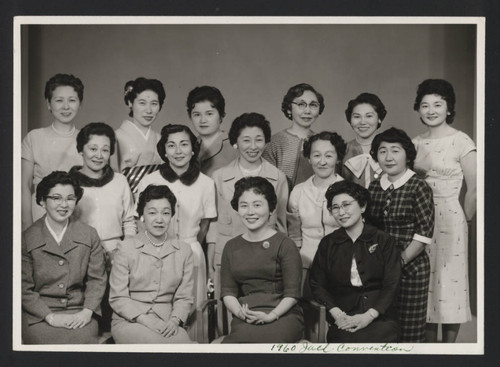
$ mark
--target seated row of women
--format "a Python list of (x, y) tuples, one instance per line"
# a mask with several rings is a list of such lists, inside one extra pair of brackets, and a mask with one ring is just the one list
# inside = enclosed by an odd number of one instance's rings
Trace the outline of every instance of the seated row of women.
[[(465, 173), (468, 191), (464, 205), (468, 219), (473, 215), (475, 206), (474, 145), (466, 135), (449, 127), (454, 115), (454, 94), (450, 84), (441, 80), (428, 80), (420, 85), (415, 104), (423, 122), (429, 127), (428, 135), (415, 139), (418, 154), (410, 138), (400, 130), (390, 129), (374, 138), (386, 111), (378, 97), (365, 93), (350, 102), (345, 114), (357, 135), (347, 146), (338, 134), (327, 132), (314, 135), (309, 128), (324, 108), (323, 97), (310, 86), (302, 84), (290, 88), (283, 101), (282, 111), (294, 122), (291, 128), (272, 136), (269, 122), (262, 115), (255, 113), (243, 114), (233, 122), (227, 139), (220, 129), (224, 110), (224, 98), (214, 87), (195, 87), (188, 98), (188, 113), (200, 136), (200, 140), (184, 125), (166, 125), (155, 145), (147, 142), (143, 148), (138, 147), (138, 129), (144, 128), (142, 141), (147, 141), (154, 133), (150, 128), (164, 100), (163, 86), (157, 81), (140, 78), (126, 85), (125, 98), (134, 121), (126, 121), (116, 133), (104, 123), (92, 123), (77, 133), (76, 147), (83, 165), (71, 168), (71, 174), (85, 190), (74, 216), (95, 227), (111, 261), (122, 236), (126, 241), (136, 234), (132, 190), (137, 197), (150, 184), (167, 185), (178, 200), (171, 208), (176, 213), (168, 227), (168, 236), (189, 244), (193, 253), (196, 272), (194, 303), (198, 305), (206, 298), (205, 256), (200, 245), (206, 239), (209, 277), (213, 279), (218, 298), (225, 280), (219, 278), (226, 242), (244, 232), (246, 223), (239, 218), (231, 202), (237, 181), (243, 177), (261, 176), (271, 183), (277, 196), (276, 209), (270, 211), (271, 228), (290, 235), (301, 252), (305, 279), (321, 239), (343, 225), (327, 210), (325, 192), (329, 186), (342, 180), (338, 163), (344, 161), (342, 173), (348, 179), (369, 186), (372, 196), (373, 223), (396, 239), (404, 265), (399, 307), (403, 341), (424, 341), (425, 322), (450, 322), (469, 319), (466, 261), (466, 223), (457, 196)], [(79, 108), (70, 106), (82, 100), (83, 90), (53, 81), (46, 88), (47, 102), (56, 120), (50, 129), (41, 129), (54, 134), (60, 126), (70, 127), (68, 136), (54, 141), (54, 150), (76, 132), (71, 122)], [(43, 159), (65, 161), (71, 149), (60, 157), (41, 155), (42, 131), (34, 130), (23, 141), (23, 178), (41, 173)], [(434, 201), (439, 211), (436, 215), (437, 226), (454, 226), (454, 231), (439, 231), (458, 240), (443, 255), (441, 237), (433, 236), (434, 208), (431, 189), (411, 171), (415, 159), (434, 191)], [(133, 156), (132, 163), (121, 170), (125, 177), (109, 168), (111, 158), (117, 141), (118, 157)], [(425, 247), (435, 261), (434, 278), (429, 291), (429, 262)], [(141, 163), (137, 158), (157, 156), (166, 163), (159, 166), (150, 159)], [(215, 169), (211, 175), (215, 183), (200, 171), (200, 167)], [(23, 218), (27, 217), (24, 202), (27, 197), (23, 192)], [(300, 130), (309, 139), (297, 139)], [(444, 289), (442, 284), (452, 283), (453, 289)], [(428, 312), (427, 301), (429, 294), (432, 306)], [(129, 146), (123, 138), (129, 132)], [(450, 292), (449, 301), (441, 302)], [(434, 331), (431, 325), (428, 334)]]

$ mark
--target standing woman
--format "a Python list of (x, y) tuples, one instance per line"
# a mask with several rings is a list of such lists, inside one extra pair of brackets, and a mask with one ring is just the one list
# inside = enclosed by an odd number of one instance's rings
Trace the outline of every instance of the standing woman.
[(84, 193), (79, 205), (75, 211), (75, 217), (96, 229), (100, 237), (106, 253), (112, 260), (112, 255), (123, 235), (131, 237), (136, 234), (136, 226), (134, 216), (134, 208), (133, 197), (125, 177), (121, 174), (113, 171), (109, 165), (109, 158), (113, 155), (115, 146), (115, 135), (113, 129), (107, 124), (100, 122), (88, 123), (77, 135), (77, 149), (83, 158), (83, 166), (76, 166), (71, 169), (70, 173), (84, 189)]
[(190, 245), (194, 255), (194, 265), (197, 270), (197, 279), (195, 279), (195, 307), (199, 306), (207, 297), (206, 261), (201, 245), (206, 235), (210, 220), (217, 216), (215, 197), (215, 186), (213, 180), (200, 172), (200, 167), (198, 159), (199, 149), (199, 144), (196, 137), (187, 126), (170, 124), (163, 127), (161, 131), (161, 138), (157, 145), (158, 153), (166, 163), (161, 165), (159, 170), (147, 175), (140, 183), (137, 190), (138, 195), (150, 184), (168, 186), (177, 199), (174, 215), (170, 224), (168, 234), (170, 238), (175, 238)]
[(283, 99), (281, 109), (287, 118), (292, 121), (292, 126), (273, 135), (270, 142), (266, 147), (263, 157), (279, 169), (287, 176), (289, 187), (290, 192), (296, 184), (303, 182), (313, 175), (314, 172), (308, 160), (302, 154), (303, 142), (315, 133), (310, 128), (325, 108), (323, 96), (319, 93), (309, 84), (303, 83), (291, 87)]
[(201, 168), (201, 172), (210, 177), (212, 177), (213, 172), (219, 168), (226, 166), (227, 164), (238, 157), (238, 151), (232, 148), (227, 135), (221, 128), (222, 121), (225, 116), (225, 101), (220, 91), (216, 87), (208, 86), (197, 87), (190, 91), (186, 103), (188, 115), (193, 125), (199, 136), (200, 142), (200, 150), (199, 157)]
[(68, 74), (57, 74), (47, 81), (44, 94), (48, 109), (53, 117), (51, 126), (30, 131), (23, 140), (21, 149), (22, 165), (22, 229), (26, 229), (44, 214), (44, 209), (36, 204), (35, 194), (36, 187), (43, 177), (56, 170), (67, 171), (74, 165), (81, 164), (82, 160), (76, 149), (76, 136), (78, 132), (73, 121), (79, 111), (83, 97), (84, 87), (80, 79)]
[(228, 242), (223, 251), (221, 272), (222, 284), (222, 297), (225, 305), (233, 315), (230, 334), (223, 339), (222, 343), (297, 343), (302, 337), (304, 325), (302, 311), (296, 300), (301, 297), (301, 264), (300, 255), (294, 243), (282, 233), (276, 231), (270, 224), (269, 219), (277, 204), (277, 198), (272, 184), (264, 177), (245, 177), (236, 182), (231, 204), (234, 210), (237, 210), (246, 229), (245, 233), (238, 236)]
[(68, 173), (60, 171), (54, 171), (40, 181), (37, 187), (36, 196), (37, 203), (46, 209), (46, 214), (23, 233), (22, 248), (22, 338), (24, 344), (78, 344), (97, 343), (98, 333), (98, 324), (96, 316), (101, 314), (100, 304), (106, 288), (106, 279), (104, 254), (99, 237), (95, 229), (71, 217), (76, 205), (82, 196), (82, 189)]
[(245, 227), (239, 215), (231, 206), (231, 202), (235, 189), (234, 185), (239, 179), (249, 176), (257, 176), (265, 178), (272, 184), (278, 198), (277, 205), (270, 218), (270, 222), (273, 228), (283, 233), (287, 234), (286, 219), (286, 208), (288, 197), (288, 187), (285, 174), (261, 157), (266, 144), (270, 140), (271, 134), (270, 124), (263, 115), (256, 113), (244, 113), (233, 121), (229, 133), (230, 141), (240, 156), (226, 166), (215, 171), (213, 175), (217, 191), (217, 209), (218, 215), (216, 221), (211, 222), (209, 231), (207, 235), (209, 273), (214, 281), (216, 298), (220, 293), (220, 283), (219, 274), (222, 252), (228, 240), (245, 232)]
[(325, 131), (314, 135), (304, 143), (304, 157), (308, 159), (314, 171), (314, 175), (306, 181), (295, 186), (289, 198), (288, 233), (290, 238), (294, 240), (300, 250), (304, 272), (303, 277), (311, 265), (320, 241), (323, 237), (337, 229), (339, 225), (328, 210), (325, 194), (329, 186), (336, 182), (340, 182), (344, 179), (336, 173), (337, 163), (342, 161), (346, 147), (344, 140), (337, 133)]
[(347, 109), (345, 111), (346, 118), (356, 135), (355, 139), (348, 143), (343, 163), (342, 175), (346, 180), (357, 183), (367, 188), (372, 181), (380, 176), (382, 170), (377, 162), (371, 157), (370, 152), (372, 142), (385, 117), (387, 112), (384, 105), (376, 95), (369, 93), (362, 93), (354, 99), (349, 101)]
[[(472, 220), (476, 210), (476, 148), (474, 142), (464, 133), (451, 127), (455, 114), (455, 96), (453, 88), (449, 82), (439, 79), (427, 79), (418, 86), (414, 108), (419, 114), (421, 120), (429, 130), (413, 139), (418, 153), (415, 162), (415, 170), (423, 177), (433, 190), (434, 200), (436, 206), (435, 227), (432, 244), (427, 248), (431, 263), (431, 272), (427, 318), (426, 341), (436, 343), (438, 324), (442, 324), (443, 342), (455, 342), (461, 324), (471, 320), (468, 284), (468, 252), (467, 248), (468, 232), (467, 221)], [(464, 177), (467, 188), (463, 210), (458, 200)]]
[(125, 175), (130, 185), (131, 190), (135, 193), (138, 184), (144, 176), (158, 169), (159, 165), (163, 163), (156, 149), (156, 144), (160, 139), (160, 135), (150, 128), (155, 121), (161, 109), (165, 99), (165, 91), (162, 83), (159, 80), (140, 77), (125, 84), (124, 100), (129, 109), (129, 115), (130, 119), (123, 121), (120, 127), (116, 131), (116, 136), (118, 147), (117, 151), (119, 171)]
[(375, 136), (372, 145), (371, 155), (380, 165), (384, 172), (380, 178), (372, 182), (369, 187), (372, 202), (368, 209), (370, 219), (378, 228), (395, 238), (401, 252), (402, 278), (398, 298), (399, 318), (402, 334), (401, 342), (424, 342), (430, 271), (429, 258), (424, 248), (431, 244), (434, 226), (434, 205), (431, 189), (424, 180), (418, 177), (412, 169), (416, 154), (415, 148), (411, 140), (404, 131), (395, 128), (391, 128)]

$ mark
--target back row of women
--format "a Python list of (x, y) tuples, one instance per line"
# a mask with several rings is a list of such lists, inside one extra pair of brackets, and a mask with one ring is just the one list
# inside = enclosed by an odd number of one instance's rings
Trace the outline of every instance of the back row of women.
[[(418, 86), (414, 107), (428, 131), (411, 140), (405, 132), (394, 127), (377, 134), (387, 111), (377, 95), (364, 92), (349, 102), (345, 114), (357, 137), (347, 144), (336, 132), (314, 133), (310, 128), (325, 108), (323, 96), (307, 83), (291, 87), (283, 99), (282, 110), (292, 127), (272, 135), (269, 121), (259, 113), (245, 113), (234, 120), (227, 135), (220, 127), (225, 114), (225, 101), (217, 87), (195, 87), (187, 98), (187, 112), (199, 137), (184, 125), (165, 125), (159, 135), (151, 129), (166, 96), (159, 80), (141, 78), (125, 83), (124, 98), (130, 117), (115, 131), (103, 122), (91, 123), (78, 132), (73, 122), (83, 99), (83, 83), (72, 75), (58, 74), (46, 82), (45, 99), (54, 119), (51, 126), (30, 131), (22, 143), (23, 284), (23, 342), (28, 343), (74, 343), (94, 340), (106, 286), (105, 260), (110, 274), (109, 303), (113, 311), (111, 331), (117, 343), (155, 343), (188, 342), (196, 332), (193, 321), (187, 333), (179, 326), (187, 322), (193, 306), (199, 306), (207, 297), (207, 277), (213, 281), (216, 297), (222, 297), (233, 317), (231, 332), (222, 342), (292, 342), (300, 340), (304, 325), (298, 297), (314, 298), (327, 307), (330, 324), (327, 340), (347, 342), (436, 342), (438, 324), (442, 324), (444, 342), (455, 342), (461, 323), (471, 320), (467, 272), (467, 221), (474, 216), (476, 204), (475, 145), (467, 135), (451, 127), (455, 114), (455, 95), (450, 82), (428, 78)], [(467, 188), (463, 211), (458, 199), (464, 176)]]

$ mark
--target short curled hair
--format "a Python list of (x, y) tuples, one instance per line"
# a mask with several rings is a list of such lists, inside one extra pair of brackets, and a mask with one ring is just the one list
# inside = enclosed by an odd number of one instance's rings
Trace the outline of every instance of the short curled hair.
[(163, 198), (167, 199), (170, 204), (171, 208), (171, 215), (174, 216), (175, 214), (175, 208), (177, 201), (176, 197), (169, 188), (168, 186), (164, 185), (156, 185), (150, 184), (140, 193), (139, 198), (137, 204), (137, 213), (141, 216), (143, 215), (145, 206), (148, 202), (152, 200), (163, 199)]
[[(345, 111), (345, 115), (348, 122), (351, 123), (351, 118), (353, 110), (357, 105), (364, 104), (368, 104), (372, 106), (376, 112), (380, 121), (383, 121), (387, 113), (386, 109), (384, 105), (377, 95), (370, 93), (360, 93), (356, 98), (349, 101), (347, 108)], [(378, 128), (382, 125), (379, 121), (377, 128)]]
[(294, 86), (290, 87), (283, 99), (281, 109), (285, 116), (290, 120), (292, 120), (291, 110), (292, 108), (292, 103), (294, 99), (303, 95), (305, 91), (309, 91), (313, 92), (316, 96), (320, 105), (319, 114), (321, 114), (325, 107), (323, 95), (318, 92), (310, 85), (306, 83), (302, 83)]
[(244, 128), (251, 127), (255, 127), (259, 128), (263, 131), (266, 144), (270, 141), (271, 137), (271, 129), (269, 121), (261, 114), (252, 112), (250, 113), (245, 113), (236, 118), (233, 122), (228, 133), (230, 144), (233, 145), (237, 143), (237, 140), (241, 132)]
[(80, 200), (83, 195), (83, 190), (76, 179), (68, 173), (63, 171), (54, 171), (43, 178), (37, 186), (36, 189), (36, 203), (41, 206), (41, 202), (45, 200), (46, 196), (48, 196), (52, 188), (59, 184), (62, 185), (69, 185), (73, 187), (77, 199), (76, 204)]
[(304, 142), (303, 149), (303, 154), (305, 158), (310, 158), (312, 146), (315, 141), (322, 140), (329, 141), (334, 147), (337, 154), (337, 160), (342, 161), (345, 155), (346, 149), (346, 144), (342, 137), (338, 134), (334, 132), (323, 131), (310, 137), (309, 139)]
[(198, 140), (191, 130), (187, 126), (178, 124), (167, 124), (162, 128), (161, 133), (161, 137), (157, 144), (157, 149), (158, 153), (164, 162), (169, 163), (166, 153), (166, 144), (168, 140), (169, 135), (181, 132), (185, 132), (189, 136), (192, 148), (193, 154), (190, 163), (193, 161), (197, 161), (200, 150), (200, 144)]
[(357, 201), (360, 207), (367, 206), (370, 202), (370, 194), (368, 190), (362, 186), (356, 183), (345, 180), (336, 182), (329, 186), (325, 194), (325, 197), (327, 201), (327, 208), (331, 213), (332, 209), (332, 202), (335, 196), (342, 194), (346, 194), (350, 196)]
[(398, 143), (402, 146), (406, 153), (406, 157), (407, 163), (408, 168), (413, 169), (414, 161), (416, 157), (416, 149), (410, 137), (403, 130), (392, 127), (388, 129), (383, 132), (376, 135), (373, 140), (371, 147), (370, 154), (374, 160), (378, 162), (377, 156), (379, 148), (382, 142), (394, 143)]
[(270, 212), (274, 211), (277, 205), (277, 197), (273, 185), (266, 179), (262, 177), (256, 176), (243, 177), (234, 184), (235, 189), (234, 194), (231, 203), (232, 208), (236, 211), (238, 210), (239, 199), (245, 191), (252, 191), (256, 194), (263, 195), (265, 198), (267, 200)]
[[(146, 90), (151, 90), (157, 94), (160, 107), (161, 111), (166, 95), (163, 85), (159, 80), (155, 79), (149, 79), (142, 77), (138, 77), (137, 79), (128, 81), (125, 85), (124, 90), (124, 100), (126, 105), (128, 106), (128, 101), (132, 104), (139, 94)], [(130, 117), (133, 117), (133, 111), (128, 112)]]
[(427, 95), (433, 95), (435, 94), (440, 96), (446, 101), (449, 114), (446, 118), (446, 122), (450, 125), (453, 121), (455, 116), (455, 102), (456, 102), (454, 90), (452, 85), (448, 81), (441, 79), (426, 79), (420, 84), (417, 89), (417, 93), (414, 104), (414, 110), (418, 112), (422, 99)]
[(221, 118), (225, 117), (225, 100), (218, 88), (211, 86), (203, 86), (199, 87), (196, 87), (189, 92), (186, 104), (188, 116), (191, 117), (191, 113), (197, 103), (202, 102), (208, 101), (218, 112)]
[(102, 122), (92, 122), (83, 127), (79, 132), (76, 139), (77, 143), (77, 150), (79, 153), (83, 151), (84, 146), (88, 143), (92, 135), (103, 136), (107, 136), (110, 141), (110, 155), (114, 154), (116, 139), (114, 131), (110, 126)]
[(54, 90), (58, 87), (70, 86), (74, 89), (78, 96), (80, 103), (83, 99), (84, 86), (80, 79), (76, 77), (71, 74), (61, 74), (61, 73), (53, 76), (46, 82), (44, 94), (45, 99), (50, 102), (52, 98)]

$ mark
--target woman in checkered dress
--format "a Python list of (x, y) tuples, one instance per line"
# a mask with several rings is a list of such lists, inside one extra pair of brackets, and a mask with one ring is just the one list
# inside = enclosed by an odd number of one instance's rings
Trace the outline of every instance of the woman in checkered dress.
[(402, 342), (425, 342), (425, 330), (430, 269), (429, 258), (424, 248), (431, 243), (434, 225), (434, 207), (432, 191), (424, 180), (416, 176), (412, 168), (417, 153), (411, 140), (404, 131), (394, 128), (390, 128), (374, 138), (370, 154), (379, 164), (384, 172), (380, 179), (372, 182), (369, 187), (372, 201), (369, 210), (369, 219), (378, 227), (395, 238), (400, 246), (401, 253), (402, 277), (398, 300), (399, 315), (402, 332)]

